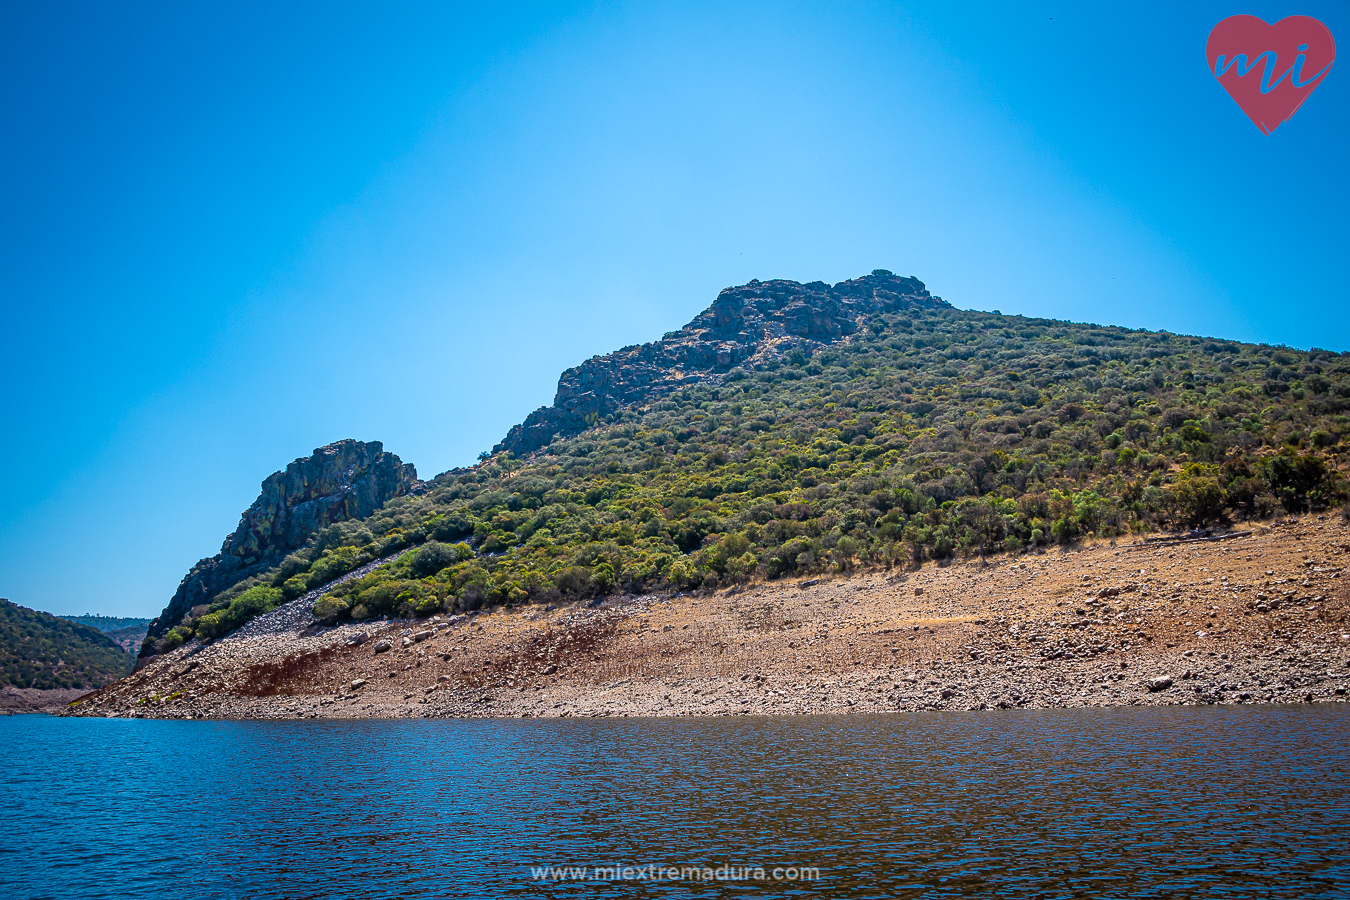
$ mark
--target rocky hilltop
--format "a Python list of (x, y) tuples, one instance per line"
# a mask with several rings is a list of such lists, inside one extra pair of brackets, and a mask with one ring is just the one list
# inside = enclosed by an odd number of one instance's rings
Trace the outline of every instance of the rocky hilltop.
[(383, 450), (382, 443), (346, 439), (316, 449), (311, 456), (299, 458), (263, 481), (258, 499), (245, 511), (235, 531), (226, 538), (218, 555), (199, 561), (184, 578), (163, 613), (150, 624), (143, 654), (147, 652), (155, 639), (183, 618), (191, 609), (247, 577), (276, 566), (285, 555), (305, 545), (316, 531), (333, 523), (366, 517), (392, 498), (406, 494), (418, 482), (414, 466)]
[(555, 438), (575, 435), (622, 408), (638, 406), (716, 373), (723, 373), (799, 347), (828, 343), (855, 333), (869, 316), (915, 309), (945, 309), (951, 305), (929, 294), (922, 281), (876, 269), (874, 274), (829, 286), (819, 281), (803, 284), (787, 280), (758, 281), (722, 290), (712, 305), (679, 331), (668, 333), (660, 340), (595, 357), (562, 373), (553, 405), (535, 410), (493, 449), (521, 456), (548, 446)]

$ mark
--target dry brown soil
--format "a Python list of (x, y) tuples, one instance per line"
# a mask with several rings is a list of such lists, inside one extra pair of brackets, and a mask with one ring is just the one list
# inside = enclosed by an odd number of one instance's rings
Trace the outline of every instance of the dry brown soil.
[[(704, 594), (615, 598), (601, 605), (535, 606), (439, 620), (377, 622), (328, 629), (279, 625), (180, 649), (73, 705), (70, 714), (177, 718), (679, 716), (1258, 702), (1344, 702), (1350, 674), (1350, 526), (1330, 514), (1258, 526), (1250, 536), (1224, 541), (1138, 547), (1104, 542), (1069, 550), (925, 566), (918, 571), (871, 571), (807, 582), (774, 582)], [(382, 639), (393, 648), (376, 653)]]

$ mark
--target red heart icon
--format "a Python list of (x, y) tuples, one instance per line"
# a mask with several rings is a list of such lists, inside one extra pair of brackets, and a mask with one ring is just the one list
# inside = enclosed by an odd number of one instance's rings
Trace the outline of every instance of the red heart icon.
[(1335, 45), (1330, 31), (1317, 19), (1305, 16), (1290, 16), (1270, 25), (1256, 16), (1235, 15), (1221, 21), (1211, 31), (1205, 48), (1210, 70), (1257, 127), (1265, 134), (1270, 134), (1293, 115), (1330, 70), (1335, 58)]

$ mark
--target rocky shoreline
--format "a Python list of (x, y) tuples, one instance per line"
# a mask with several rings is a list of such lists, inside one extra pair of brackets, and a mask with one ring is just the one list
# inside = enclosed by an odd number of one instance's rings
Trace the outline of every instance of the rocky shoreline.
[(52, 689), (20, 688), (6, 685), (0, 688), (0, 715), (6, 715), (36, 713), (61, 713), (74, 701), (90, 692), (88, 688), (66, 689)]
[(796, 582), (773, 582), (703, 594), (611, 598), (599, 605), (534, 606), (429, 620), (317, 626), (303, 605), (290, 604), (213, 643), (186, 645), (65, 709), (67, 715), (222, 719), (663, 716), (741, 715), (1138, 705), (1346, 702), (1350, 679), (1350, 529), (1340, 516), (1310, 516), (1257, 527), (1251, 534), (1229, 541), (1139, 545), (1103, 542), (1066, 550), (926, 566), (916, 571), (874, 571)]

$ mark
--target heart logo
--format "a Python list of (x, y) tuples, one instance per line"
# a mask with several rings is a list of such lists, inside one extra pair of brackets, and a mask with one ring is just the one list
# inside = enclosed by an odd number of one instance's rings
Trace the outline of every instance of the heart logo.
[(1211, 31), (1205, 48), (1211, 72), (1257, 127), (1267, 136), (1293, 115), (1331, 69), (1335, 56), (1335, 45), (1330, 31), (1317, 19), (1305, 16), (1290, 16), (1270, 25), (1256, 16), (1235, 15), (1221, 21)]

